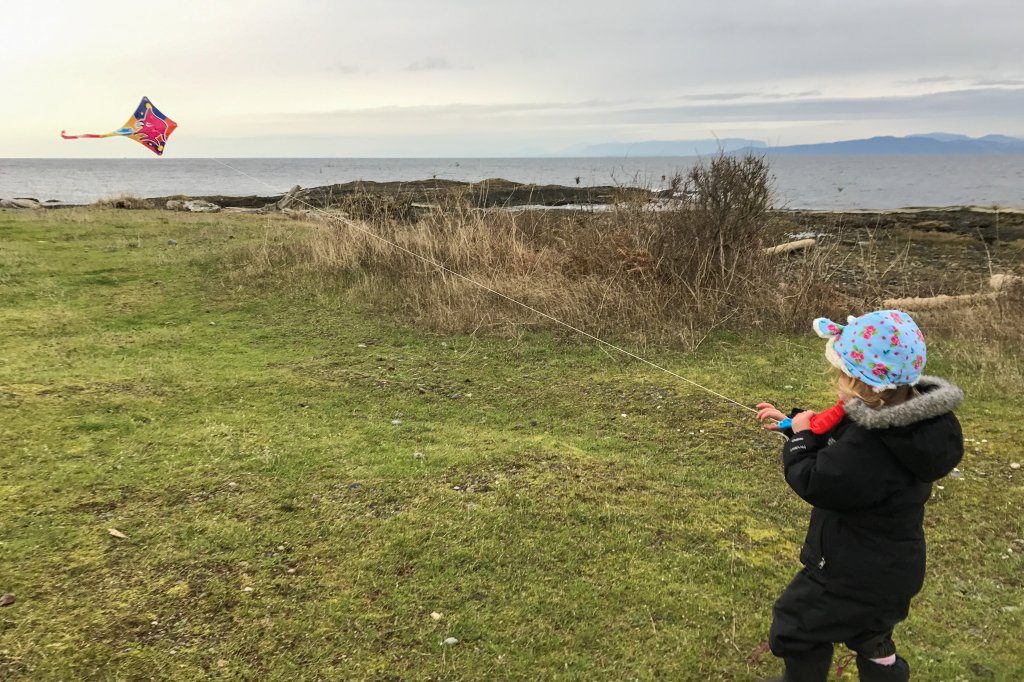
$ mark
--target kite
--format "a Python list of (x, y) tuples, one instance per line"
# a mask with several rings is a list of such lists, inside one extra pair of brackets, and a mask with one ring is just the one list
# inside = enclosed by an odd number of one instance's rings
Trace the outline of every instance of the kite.
[(62, 129), (61, 134), (63, 139), (102, 138), (116, 136), (124, 136), (135, 140), (143, 145), (159, 156), (163, 153), (168, 138), (178, 125), (158, 110), (147, 97), (143, 97), (137, 108), (124, 126), (112, 132), (101, 134), (68, 135)]

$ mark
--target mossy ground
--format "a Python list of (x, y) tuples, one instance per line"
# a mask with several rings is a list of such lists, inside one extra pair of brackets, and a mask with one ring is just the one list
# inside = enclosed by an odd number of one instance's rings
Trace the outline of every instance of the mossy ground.
[[(0, 592), (15, 593), (17, 603), (0, 609), (0, 677), (7, 679), (704, 679), (745, 680), (779, 669), (769, 656), (753, 666), (745, 658), (766, 637), (772, 602), (794, 571), (808, 509), (784, 485), (778, 459), (780, 440), (755, 428), (749, 414), (641, 365), (566, 338), (533, 332), (515, 340), (478, 336), (444, 337), (380, 318), (343, 295), (317, 296), (300, 288), (242, 287), (226, 273), (223, 257), (239, 244), (259, 240), (277, 218), (88, 210), (0, 214)], [(967, 365), (938, 343), (930, 369), (964, 385), (970, 398), (960, 413), (969, 441), (961, 478), (944, 480), (928, 507), (929, 579), (896, 637), (920, 680), (1024, 678), (1024, 471), (1009, 468), (1024, 444), (1019, 361), (1009, 357)], [(825, 406), (831, 395), (816, 339), (718, 336), (693, 355), (647, 348), (651, 358), (750, 405), (762, 399)]]

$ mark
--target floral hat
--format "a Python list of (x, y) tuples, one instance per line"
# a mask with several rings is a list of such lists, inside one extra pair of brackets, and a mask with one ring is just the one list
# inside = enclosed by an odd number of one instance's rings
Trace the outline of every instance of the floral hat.
[(879, 310), (858, 317), (850, 316), (844, 326), (825, 318), (817, 318), (812, 324), (817, 335), (828, 340), (825, 353), (828, 360), (836, 367), (851, 377), (862, 381), (878, 391), (895, 388), (900, 385), (915, 385), (920, 378), (926, 361), (926, 345), (922, 333), (909, 314), (896, 310)]

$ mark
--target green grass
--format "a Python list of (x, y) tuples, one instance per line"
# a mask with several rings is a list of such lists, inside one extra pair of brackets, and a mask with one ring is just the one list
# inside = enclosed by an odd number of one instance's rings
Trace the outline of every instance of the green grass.
[[(772, 602), (796, 568), (808, 509), (781, 480), (778, 438), (759, 431), (744, 412), (643, 366), (568, 339), (537, 333), (517, 339), (445, 337), (381, 319), (344, 295), (315, 295), (300, 288), (240, 287), (223, 264), (236, 245), (260, 239), (276, 219), (94, 210), (0, 213), (0, 592), (14, 592), (17, 603), (0, 609), (0, 677), (7, 679), (629, 679), (742, 680), (779, 670), (770, 656), (752, 667), (744, 659), (766, 636)], [(896, 637), (918, 680), (1022, 679), (1024, 621), (1024, 471), (1009, 469), (1024, 445), (1019, 363), (1013, 357), (966, 365), (938, 345), (933, 369), (963, 384), (971, 398), (960, 413), (970, 440), (962, 478), (944, 481), (928, 507), (930, 578)], [(742, 338), (722, 335), (692, 356), (653, 347), (646, 355), (740, 400), (825, 405), (830, 397), (819, 342), (811, 338)]]

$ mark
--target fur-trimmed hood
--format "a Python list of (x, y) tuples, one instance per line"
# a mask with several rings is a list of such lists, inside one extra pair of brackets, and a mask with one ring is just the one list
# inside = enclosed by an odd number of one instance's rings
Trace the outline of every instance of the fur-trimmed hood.
[(919, 393), (901, 404), (873, 409), (857, 398), (852, 398), (844, 402), (845, 413), (855, 422), (867, 429), (882, 429), (900, 426), (906, 426), (953, 411), (963, 402), (964, 395), (962, 390), (947, 380), (934, 376), (922, 376), (916, 386)]
[(873, 409), (856, 397), (843, 402), (846, 414), (856, 424), (876, 434), (902, 463), (920, 480), (930, 482), (945, 476), (958, 464), (963, 454), (962, 430), (952, 413), (962, 402), (965, 397), (962, 390), (950, 382), (935, 376), (922, 376), (917, 386), (920, 393), (900, 404)]

